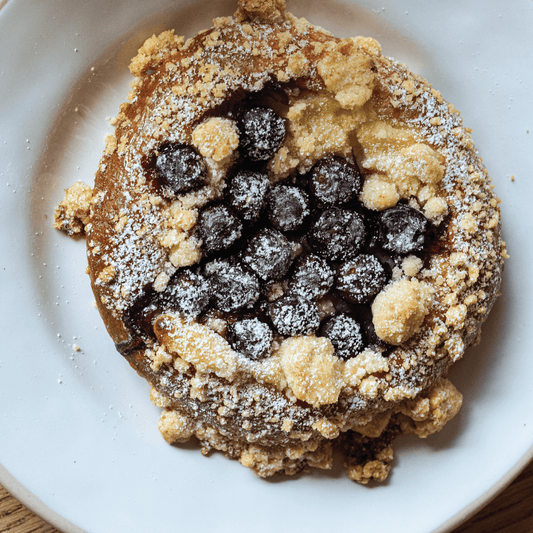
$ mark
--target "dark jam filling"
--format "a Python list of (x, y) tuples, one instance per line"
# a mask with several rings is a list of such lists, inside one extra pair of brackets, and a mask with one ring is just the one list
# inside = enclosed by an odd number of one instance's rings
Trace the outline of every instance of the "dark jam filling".
[[(139, 298), (127, 317), (128, 326), (141, 336), (153, 337), (152, 322), (159, 313), (177, 312), (187, 319), (206, 323), (213, 315), (224, 319), (227, 325), (225, 336), (233, 349), (254, 361), (269, 356), (271, 340), (276, 333), (285, 336), (316, 334), (330, 338), (338, 357), (345, 360), (355, 356), (367, 347), (380, 347), (385, 355), (393, 349), (376, 336), (372, 322), (371, 303), (391, 278), (392, 270), (406, 255), (415, 254), (423, 259), (435, 244), (435, 231), (421, 212), (403, 202), (382, 212), (369, 212), (358, 200), (364, 178), (356, 162), (331, 154), (317, 162), (307, 175), (294, 175), (275, 185), (268, 180), (266, 165), (282, 144), (285, 134), (284, 120), (255, 95), (222, 112), (235, 120), (240, 131), (240, 159), (229, 172), (225, 197), (203, 207), (198, 218), (195, 235), (203, 241), (203, 258), (197, 266), (177, 271), (162, 294), (150, 289)], [(206, 164), (192, 146), (167, 143), (152, 157), (151, 172), (155, 174), (155, 182), (167, 196), (199, 188), (205, 184)], [(319, 309), (327, 298), (336, 311), (322, 318)], [(274, 99), (283, 100), (278, 87)]]

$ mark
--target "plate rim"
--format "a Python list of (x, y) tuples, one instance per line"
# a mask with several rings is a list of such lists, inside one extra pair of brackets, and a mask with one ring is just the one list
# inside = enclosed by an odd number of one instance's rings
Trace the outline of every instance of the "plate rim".
[(57, 529), (65, 533), (88, 533), (65, 518), (42, 502), (35, 494), (28, 489), (20, 482), (0, 463), (0, 483), (12, 497), (19, 501), (23, 506), (43, 520)]
[[(0, 463), (0, 483), (8, 492), (12, 496), (29, 510), (40, 518), (64, 533), (88, 533), (87, 531), (77, 526), (46, 505), (20, 482)], [(463, 524), (480, 511), (504, 491), (521, 473), (533, 460), (533, 444), (517, 462), (512, 469), (488, 490), (445, 522), (430, 533), (451, 533), (454, 529)]]

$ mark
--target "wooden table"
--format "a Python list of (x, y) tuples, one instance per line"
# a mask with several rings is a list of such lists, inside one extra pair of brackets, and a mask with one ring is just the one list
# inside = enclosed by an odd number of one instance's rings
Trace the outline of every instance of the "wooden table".
[[(531, 462), (518, 478), (501, 494), (468, 521), (454, 530), (454, 533), (533, 533), (533, 462)], [(15, 499), (0, 485), (0, 533), (61, 533), (57, 529), (48, 524), (28, 510)]]

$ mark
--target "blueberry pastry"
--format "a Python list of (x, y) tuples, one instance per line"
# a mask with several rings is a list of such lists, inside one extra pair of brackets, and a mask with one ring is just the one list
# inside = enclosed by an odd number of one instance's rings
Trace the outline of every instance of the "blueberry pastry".
[(368, 37), (341, 39), (285, 11), (284, 0), (240, 0), (235, 16), (215, 19), (213, 27), (188, 40), (167, 31), (146, 41), (131, 62), (132, 90), (117, 116), (115, 134), (108, 137), (92, 189), (79, 183), (68, 190), (56, 213), (56, 227), (86, 234), (90, 278), (99, 311), (118, 351), (152, 387), (151, 400), (163, 409), (158, 428), (170, 444), (197, 437), (203, 453), (217, 449), (264, 477), (277, 473), (294, 474), (310, 467), (331, 468), (334, 448), (343, 450), (348, 477), (362, 483), (386, 478), (391, 468), (393, 439), (402, 432), (425, 437), (441, 429), (459, 410), (463, 397), (446, 378), (448, 370), (479, 337), (481, 326), (499, 293), (505, 250), (500, 228), (499, 200), (458, 112), (428, 82), (381, 53), (380, 44)]

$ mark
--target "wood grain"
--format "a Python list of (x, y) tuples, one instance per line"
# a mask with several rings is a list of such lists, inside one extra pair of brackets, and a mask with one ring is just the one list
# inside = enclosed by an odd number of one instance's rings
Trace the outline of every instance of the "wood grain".
[[(533, 462), (531, 462), (518, 478), (500, 495), (464, 524), (455, 529), (453, 533), (533, 533)], [(28, 510), (15, 499), (0, 485), (0, 533), (61, 533), (59, 530), (48, 524)]]

